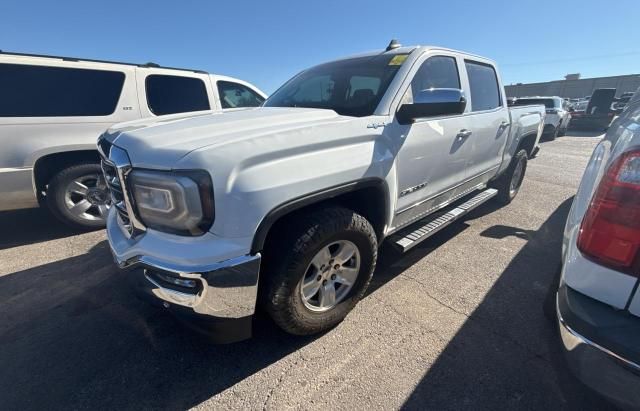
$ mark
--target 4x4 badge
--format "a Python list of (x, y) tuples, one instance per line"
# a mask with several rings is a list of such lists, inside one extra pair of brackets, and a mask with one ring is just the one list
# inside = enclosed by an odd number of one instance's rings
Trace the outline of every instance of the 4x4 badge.
[(372, 123), (367, 125), (367, 128), (371, 128), (375, 129), (383, 127), (387, 126), (386, 125), (385, 121), (380, 123)]

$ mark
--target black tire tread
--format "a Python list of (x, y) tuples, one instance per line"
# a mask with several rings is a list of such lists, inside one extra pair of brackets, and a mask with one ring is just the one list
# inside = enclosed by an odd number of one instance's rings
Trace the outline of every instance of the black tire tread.
[[(341, 322), (363, 296), (370, 282), (377, 258), (377, 240), (374, 229), (364, 217), (348, 209), (339, 206), (314, 211), (292, 221), (287, 232), (283, 237), (279, 247), (270, 247), (266, 272), (265, 291), (263, 301), (266, 310), (278, 326), (291, 334), (302, 335), (315, 334), (329, 329)], [(301, 272), (306, 269), (306, 260), (317, 245), (325, 239), (344, 230), (357, 232), (365, 235), (370, 245), (373, 257), (369, 271), (361, 274), (352, 291), (352, 295), (340, 303), (339, 306), (321, 315), (315, 315), (313, 322), (301, 315), (291, 300), (300, 279)], [(366, 276), (362, 285), (363, 274)]]
[(521, 157), (524, 158), (525, 164), (523, 172), (523, 179), (526, 172), (528, 155), (525, 149), (519, 149), (513, 157), (509, 166), (505, 172), (490, 184), (490, 186), (498, 190), (496, 198), (498, 202), (504, 205), (508, 205), (514, 199), (518, 192), (517, 191), (513, 197), (510, 194), (510, 185), (511, 179), (518, 161)]
[(100, 164), (93, 162), (83, 162), (66, 167), (60, 171), (49, 181), (46, 193), (46, 203), (49, 210), (56, 218), (72, 228), (79, 230), (87, 230), (100, 228), (104, 228), (104, 223), (90, 223), (82, 224), (68, 217), (61, 208), (61, 204), (60, 191), (66, 185), (65, 182), (74, 176), (84, 173), (91, 173), (96, 171), (96, 168), (100, 168)]

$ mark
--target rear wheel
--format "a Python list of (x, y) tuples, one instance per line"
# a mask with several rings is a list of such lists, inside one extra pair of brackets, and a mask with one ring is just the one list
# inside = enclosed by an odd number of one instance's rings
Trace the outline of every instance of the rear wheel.
[(370, 281), (377, 259), (377, 242), (375, 233), (369, 222), (359, 214), (344, 208), (331, 208), (313, 212), (291, 226), (290, 235), (285, 237), (277, 246), (272, 245), (265, 254), (266, 264), (265, 271), (266, 281), (263, 302), (268, 313), (282, 329), (292, 334), (303, 335), (315, 334), (329, 329), (341, 322), (362, 297)]
[(556, 139), (559, 135), (559, 126), (557, 127), (555, 127), (553, 131), (547, 136), (547, 140), (550, 141), (552, 141)]
[(562, 137), (560, 136), (565, 136), (567, 131), (567, 127), (561, 128), (560, 129), (561, 124), (558, 126), (559, 128), (557, 135), (557, 136)]
[(504, 204), (509, 204), (517, 195), (522, 184), (526, 170), (528, 157), (526, 150), (520, 149), (512, 159), (510, 164), (506, 171), (490, 185), (498, 190), (497, 200)]
[(99, 165), (91, 163), (70, 166), (62, 170), (51, 179), (48, 185), (46, 198), (48, 207), (56, 217), (68, 225), (80, 229), (94, 229), (104, 227), (110, 201), (109, 194)]

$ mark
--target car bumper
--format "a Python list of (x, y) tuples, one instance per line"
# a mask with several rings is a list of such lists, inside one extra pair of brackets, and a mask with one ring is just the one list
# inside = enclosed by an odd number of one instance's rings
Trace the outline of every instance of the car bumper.
[(623, 408), (640, 409), (640, 363), (637, 350), (640, 337), (640, 319), (625, 314), (562, 285), (558, 291), (556, 304), (560, 334), (564, 351), (569, 367), (579, 380), (589, 387)]
[[(237, 341), (251, 337), (251, 320), (255, 311), (261, 258), (260, 254), (244, 255), (215, 262), (205, 263), (204, 260), (216, 254), (214, 237), (197, 239), (181, 238), (174, 244), (165, 244), (166, 256), (162, 258), (144, 252), (144, 247), (137, 244), (133, 245), (133, 240), (128, 238), (118, 224), (114, 213), (110, 213), (107, 223), (107, 233), (112, 254), (119, 267), (128, 270), (128, 279), (142, 296), (168, 309), (188, 325), (209, 335), (214, 341), (222, 343)], [(176, 263), (170, 256), (174, 253), (185, 259), (180, 247), (189, 252), (195, 264)], [(208, 241), (208, 249), (198, 246), (197, 242)], [(147, 241), (157, 246), (158, 241), (157, 237), (153, 242)], [(142, 234), (153, 236), (153, 233)], [(209, 255), (194, 255), (198, 253)]]

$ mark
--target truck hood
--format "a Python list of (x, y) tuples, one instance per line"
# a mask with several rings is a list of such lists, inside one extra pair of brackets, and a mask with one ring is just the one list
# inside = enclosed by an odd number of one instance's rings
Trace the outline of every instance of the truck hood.
[(183, 157), (193, 151), (206, 147), (223, 145), (267, 135), (279, 134), (295, 129), (316, 127), (320, 125), (347, 119), (331, 110), (300, 108), (261, 108), (225, 112), (203, 112), (159, 117), (118, 124), (108, 130), (105, 138), (128, 152), (132, 164), (139, 167), (160, 168), (170, 169)]

